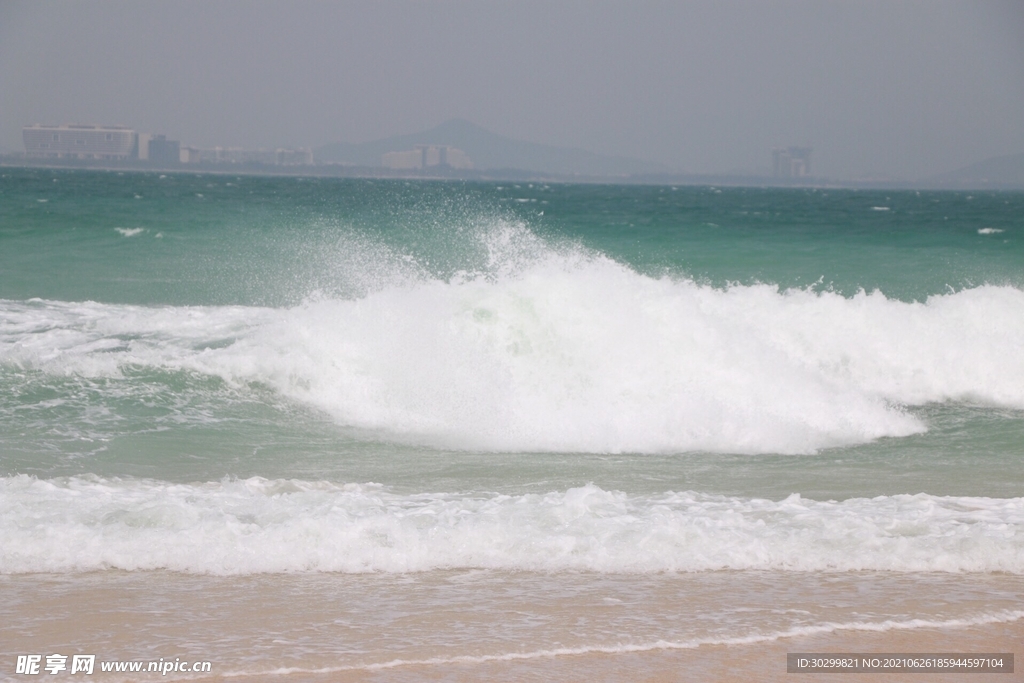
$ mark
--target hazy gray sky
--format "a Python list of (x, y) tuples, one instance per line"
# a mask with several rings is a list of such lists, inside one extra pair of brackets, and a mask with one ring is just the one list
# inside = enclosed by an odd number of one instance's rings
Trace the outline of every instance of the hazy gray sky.
[(0, 149), (22, 151), (21, 126), (30, 123), (121, 123), (200, 146), (313, 146), (338, 141), (357, 142), (417, 131), (458, 116), (510, 137), (662, 162), (684, 171), (723, 172), (769, 167), (772, 147), (799, 144), (813, 145), (815, 173), (844, 178), (878, 175), (913, 178), (947, 170), (994, 155), (1024, 152), (1024, 2), (915, 0), (642, 2), (441, 0), (332, 2), (228, 2), (213, 0), (166, 2), (23, 2), (0, 0)]

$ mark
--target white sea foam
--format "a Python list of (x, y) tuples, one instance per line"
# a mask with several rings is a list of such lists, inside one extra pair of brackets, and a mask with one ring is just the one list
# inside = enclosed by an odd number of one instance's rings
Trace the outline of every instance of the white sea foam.
[(875, 292), (846, 297), (836, 293), (758, 285), (717, 288), (687, 280), (649, 277), (600, 255), (548, 248), (524, 229), (508, 226), (487, 236), (489, 254), (482, 273), (461, 273), (447, 280), (432, 279), (408, 264), (396, 268), (395, 279), (365, 277), (373, 286), (357, 299), (316, 298), (294, 308), (214, 307), (150, 307), (41, 301), (0, 301), (0, 364), (54, 374), (119, 377), (130, 367), (209, 374), (242, 388), (255, 383), (331, 415), (338, 423), (383, 434), (385, 438), (438, 447), (502, 451), (671, 452), (692, 451), (797, 453), (923, 432), (927, 427), (903, 408), (932, 402), (969, 401), (1024, 409), (1024, 291), (1010, 286), (984, 286), (906, 303)]
[(125, 237), (131, 237), (142, 233), (145, 229), (140, 227), (132, 228), (125, 228), (119, 227), (114, 229)]
[(982, 228), (977, 230), (978, 234), (983, 235), (999, 234), (1005, 231), (1002, 229), (992, 228)]
[(308, 571), (397, 573), (452, 568), (546, 571), (578, 570), (631, 573), (748, 569), (794, 571), (861, 570), (1024, 573), (1024, 500), (906, 495), (837, 501), (813, 501), (794, 495), (780, 501), (720, 496), (690, 492), (632, 496), (592, 485), (540, 495), (398, 493), (381, 486), (253, 478), (189, 485), (147, 480), (86, 477), (40, 480), (23, 475), (0, 479), (0, 569), (4, 573), (167, 569), (195, 573), (234, 574)]

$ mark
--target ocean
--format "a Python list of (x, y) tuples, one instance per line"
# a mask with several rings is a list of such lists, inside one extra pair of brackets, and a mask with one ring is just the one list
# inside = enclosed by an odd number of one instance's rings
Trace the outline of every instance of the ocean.
[(95, 654), (98, 660), (211, 661), (213, 676), (244, 680), (620, 680), (667, 677), (657, 657), (681, 653), (709, 679), (722, 679), (705, 662), (746, 657), (750, 671), (785, 673), (785, 656), (755, 662), (754, 647), (792, 648), (801, 638), (866, 634), (943, 633), (985, 653), (987, 628), (1021, 629), (1024, 601), (1024, 193), (416, 181), (5, 168), (0, 177), (0, 676), (15, 680), (18, 655)]

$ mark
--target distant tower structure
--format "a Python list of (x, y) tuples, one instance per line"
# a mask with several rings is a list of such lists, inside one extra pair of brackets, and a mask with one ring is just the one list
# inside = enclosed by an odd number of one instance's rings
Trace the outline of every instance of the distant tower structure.
[(803, 147), (791, 146), (784, 149), (773, 149), (773, 169), (775, 178), (794, 178), (811, 176), (811, 147)]
[(180, 162), (180, 143), (177, 141), (167, 140), (165, 135), (154, 135), (149, 139), (147, 144), (148, 159), (151, 163), (158, 164), (176, 164)]

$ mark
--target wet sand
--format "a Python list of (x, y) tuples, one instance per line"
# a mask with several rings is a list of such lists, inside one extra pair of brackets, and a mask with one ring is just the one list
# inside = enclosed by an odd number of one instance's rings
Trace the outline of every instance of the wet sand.
[(789, 674), (786, 670), (787, 652), (1015, 652), (1019, 660), (1024, 642), (1024, 625), (1019, 621), (1011, 624), (998, 624), (960, 629), (925, 629), (887, 633), (844, 632), (812, 637), (786, 638), (772, 642), (746, 645), (714, 646), (624, 654), (571, 656), (523, 661), (451, 665), (440, 667), (421, 666), (399, 667), (386, 671), (341, 673), (319, 677), (300, 678), (309, 681), (355, 681), (401, 683), (416, 681), (579, 681), (588, 683), (634, 681), (656, 683), (682, 681), (745, 681), (807, 683), (815, 682), (884, 683), (913, 680), (931, 683), (984, 681), (994, 683), (1024, 680), (1020, 666), (1015, 666), (1015, 674)]
[[(919, 681), (1024, 680), (1020, 674), (787, 674), (787, 652), (1016, 652), (1024, 638), (1024, 578), (1010, 575), (725, 572), (673, 575), (532, 574), (461, 571), (403, 575), (350, 575), (324, 574), (215, 577), (159, 572), (108, 572), (0, 577), (0, 656), (5, 662), (0, 679), (12, 674), (16, 654), (93, 653), (101, 660), (210, 660), (214, 676), (177, 676), (194, 680), (306, 682), (335, 681), (699, 681)], [(91, 680), (174, 680), (174, 674), (104, 675), (97, 671)]]

